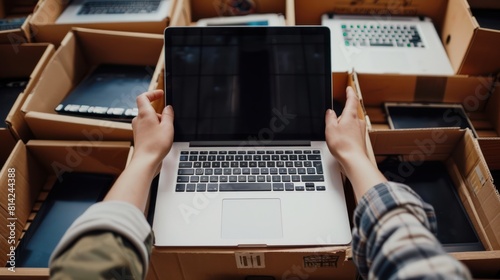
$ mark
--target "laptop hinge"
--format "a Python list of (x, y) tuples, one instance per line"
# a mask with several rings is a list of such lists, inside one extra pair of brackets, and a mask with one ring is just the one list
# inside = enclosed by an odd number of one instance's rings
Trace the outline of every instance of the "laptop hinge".
[(190, 147), (253, 147), (276, 146), (311, 146), (311, 141), (305, 140), (277, 140), (273, 141), (216, 141), (194, 141), (190, 142)]

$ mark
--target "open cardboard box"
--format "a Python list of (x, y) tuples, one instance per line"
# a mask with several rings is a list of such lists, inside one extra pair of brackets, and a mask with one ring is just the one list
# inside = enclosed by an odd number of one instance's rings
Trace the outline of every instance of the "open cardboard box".
[(371, 131), (369, 134), (377, 162), (381, 161), (391, 154), (402, 157), (404, 161), (424, 161), (437, 160), (445, 163), (451, 178), (457, 189), (460, 198), (469, 216), (486, 251), (449, 253), (453, 256), (467, 265), (475, 277), (498, 277), (500, 270), (498, 263), (500, 263), (500, 218), (498, 214), (500, 210), (500, 199), (495, 190), (487, 165), (476, 140), (470, 130), (444, 129), (416, 129), (399, 131), (385, 130)]
[[(64, 172), (82, 172), (103, 173), (118, 176), (123, 170), (128, 162), (132, 149), (129, 142), (101, 142), (79, 141), (58, 141), (32, 140), (25, 144), (19, 140), (0, 173), (0, 183), (6, 187), (9, 173), (15, 175), (15, 210), (14, 215), (16, 224), (14, 237), (17, 241), (21, 239), (33, 219), (54, 182)], [(40, 278), (48, 278), (48, 268), (26, 268), (16, 267), (15, 272), (9, 271), (7, 267), (1, 267), (0, 275), (21, 279)], [(1, 188), (0, 197), (5, 198), (0, 201), (0, 210), (5, 222), (10, 216), (7, 204), (8, 188)], [(0, 261), (5, 265), (12, 245), (7, 243), (7, 239), (0, 240)], [(0, 229), (1, 236), (10, 236), (10, 230), (5, 226)]]
[(500, 3), (496, 1), (474, 0), (464, 1), (449, 1), (447, 19), (443, 28), (442, 39), (456, 73), (472, 75), (486, 75), (496, 73), (500, 71), (500, 54), (498, 50), (500, 47), (500, 30), (491, 29), (483, 27), (479, 24), (477, 19), (474, 15), (474, 8), (500, 9)]
[(40, 0), (29, 22), (31, 27), (32, 36), (36, 42), (50, 42), (57, 46), (58, 46), (68, 32), (74, 27), (79, 27), (106, 30), (122, 31), (148, 33), (162, 34), (164, 30), (170, 23), (174, 9), (178, 2), (182, 2), (185, 0), (171, 0), (169, 12), (161, 22), (127, 22), (105, 23), (91, 23), (69, 24), (56, 24), (55, 22), (59, 16), (64, 10), (69, 1), (53, 0)]
[[(172, 17), (178, 21), (174, 26), (185, 26), (194, 25), (196, 21), (203, 18), (207, 18), (227, 16), (228, 4), (226, 0), (184, 0), (178, 4), (178, 9)], [(295, 14), (293, 0), (275, 0), (271, 1), (265, 0), (254, 0), (255, 6), (254, 14), (261, 14), (270, 13), (283, 14), (285, 17), (286, 25), (295, 25)]]
[[(0, 79), (5, 78), (29, 77), (29, 80), (23, 92), (20, 92), (18, 98), (12, 106), (8, 115), (5, 120), (7, 127), (16, 139), (20, 139), (26, 142), (33, 137), (24, 119), (24, 115), (20, 110), (26, 99), (27, 93), (31, 91), (38, 80), (43, 70), (54, 53), (55, 49), (53, 45), (45, 43), (28, 43), (16, 46), (4, 44), (0, 46), (0, 61), (2, 61), (2, 66), (0, 69)], [(8, 129), (0, 128), (0, 132)]]
[[(181, 247), (154, 247), (151, 260), (153, 269), (158, 279), (206, 280), (211, 279), (244, 279), (248, 276), (258, 277), (271, 276), (275, 279), (330, 279), (334, 277), (352, 279), (356, 276), (357, 270), (351, 259), (352, 254), (350, 246), (322, 246), (318, 247), (293, 247), (271, 248), (230, 248), (212, 247), (193, 248)], [(353, 85), (353, 81), (349, 73), (333, 73), (333, 99), (343, 107), (345, 103), (345, 90), (348, 85)], [(345, 181), (345, 193), (347, 201), (348, 212), (352, 215), (356, 204), (352, 189), (348, 185), (348, 181)], [(363, 116), (360, 103), (359, 110), (361, 118)], [(158, 83), (158, 88), (162, 88), (162, 83)], [(266, 278), (252, 278), (247, 279), (268, 279)]]
[(31, 36), (29, 24), (30, 19), (35, 6), (38, 0), (24, 0), (18, 1), (4, 0), (0, 0), (0, 19), (9, 18), (26, 17), (25, 21), (20, 28), (13, 29), (9, 30), (0, 30), (0, 44), (4, 44), (8, 43), (10, 44), (17, 45), (23, 43), (31, 42)]
[(486, 75), (500, 71), (500, 61), (498, 49), (500, 44), (500, 31), (481, 28), (471, 14), (467, 0), (449, 0), (395, 1), (335, 1), (313, 0), (295, 0), (295, 22), (299, 25), (321, 24), (321, 14), (332, 12), (342, 14), (358, 14), (380, 16), (390, 15), (427, 16), (432, 20), (445, 48), (455, 73), (459, 73), (475, 75)]
[[(163, 35), (153, 34), (83, 29), (76, 28), (67, 35), (41, 75), (38, 82), (30, 93), (22, 109), (26, 113), (25, 118), (36, 139), (73, 140), (119, 140), (132, 141), (133, 137), (131, 123), (62, 115), (55, 112), (57, 106), (83, 78), (92, 67), (102, 63), (140, 65), (150, 65), (148, 77), (151, 81), (149, 88), (145, 88), (144, 91), (155, 88), (157, 85), (162, 63), (158, 66), (163, 46)], [(135, 103), (135, 99), (130, 101)]]
[(451, 103), (462, 104), (472, 123), (479, 137), (500, 137), (499, 123), (500, 118), (498, 114), (499, 94), (490, 93), (495, 85), (493, 77), (445, 76), (388, 75), (354, 73), (353, 77), (364, 107), (369, 130), (373, 131), (389, 129), (389, 127), (383, 106), (384, 102), (423, 103)]

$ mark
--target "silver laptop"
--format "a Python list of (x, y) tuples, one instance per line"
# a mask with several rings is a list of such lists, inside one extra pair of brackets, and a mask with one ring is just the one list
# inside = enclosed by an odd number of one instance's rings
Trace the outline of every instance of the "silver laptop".
[(173, 147), (162, 163), (153, 224), (157, 246), (307, 246), (348, 244), (352, 239), (339, 165), (326, 146), (324, 116), (327, 108), (332, 108), (332, 96), (329, 29), (320, 27), (170, 27), (165, 30), (165, 71), (166, 103), (173, 105), (175, 112), (175, 137)]
[(423, 17), (381, 16), (374, 15), (364, 16), (323, 14), (321, 24), (331, 29), (332, 51), (332, 68), (334, 72), (355, 71), (363, 73), (389, 73), (414, 74), (452, 75), (454, 72), (445, 50), (437, 33), (430, 19)]
[(86, 23), (128, 22), (159, 22), (165, 19), (168, 15), (172, 0), (111, 0), (72, 0), (55, 22), (59, 24)]

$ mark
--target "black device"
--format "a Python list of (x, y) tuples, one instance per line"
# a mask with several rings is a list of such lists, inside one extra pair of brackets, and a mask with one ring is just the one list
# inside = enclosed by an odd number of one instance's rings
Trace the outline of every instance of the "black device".
[(429, 103), (425, 104), (419, 103), (393, 103), (389, 102), (384, 104), (385, 109), (389, 125), (393, 129), (429, 128), (433, 128), (458, 127), (464, 129), (469, 128), (477, 138), (477, 134), (462, 105), (460, 104), (435, 104)]
[(17, 29), (21, 27), (25, 21), (27, 17), (26, 17), (22, 16), (24, 17), (17, 17), (0, 19), (0, 30), (8, 30)]
[(138, 111), (136, 103), (136, 97), (142, 93), (147, 91), (152, 78), (151, 72), (154, 70), (154, 66), (136, 65), (100, 64), (87, 75), (68, 95), (54, 110), (59, 113), (80, 116), (122, 121), (129, 121), (137, 115)]
[[(325, 91), (331, 91), (331, 66), (323, 61), (330, 60), (329, 29), (325, 27), (299, 27), (295, 28), (277, 27), (195, 27), (187, 29), (170, 27), (165, 30), (165, 38), (171, 41), (166, 47), (166, 60), (170, 61), (165, 68), (166, 104), (172, 104), (176, 111), (175, 121), (176, 141), (243, 141), (263, 133), (263, 127), (272, 130), (273, 140), (293, 139), (324, 140), (324, 116), (327, 109), (332, 107), (332, 95), (324, 95)], [(273, 117), (283, 119), (287, 124), (273, 130), (270, 121)], [(324, 108), (321, 110), (310, 110), (310, 108)]]
[(71, 224), (88, 208), (95, 203), (101, 201), (112, 185), (115, 178), (113, 175), (104, 174), (82, 173), (64, 173), (56, 182), (43, 203), (33, 221), (16, 249), (16, 265), (19, 267), (48, 267), (49, 257), (64, 234)]
[(6, 128), (5, 120), (20, 93), (22, 93), (26, 87), (29, 79), (22, 77), (23, 78), (18, 78), (0, 79), (0, 128)]
[(476, 19), (478, 22), (480, 27), (485, 28), (497, 30), (500, 30), (500, 9), (471, 9), (472, 14)]
[(500, 191), (499, 187), (500, 185), (500, 169), (495, 169), (497, 170), (490, 170), (490, 171), (492, 175), (494, 184), (498, 192), (499, 191)]
[(394, 158), (389, 158), (378, 164), (379, 170), (385, 175), (388, 180), (404, 183), (414, 190), (424, 201), (432, 205), (435, 211), (438, 227), (437, 237), (447, 252), (480, 251), (484, 249), (463, 205), (453, 183), (443, 162), (437, 161), (429, 161), (416, 163), (406, 162), (414, 168), (414, 172), (406, 172), (402, 175), (399, 171), (402, 163)]

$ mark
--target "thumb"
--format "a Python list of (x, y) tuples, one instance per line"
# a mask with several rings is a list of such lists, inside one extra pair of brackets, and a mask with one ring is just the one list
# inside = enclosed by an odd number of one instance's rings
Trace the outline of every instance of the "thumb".
[(174, 111), (172, 106), (170, 104), (163, 109), (161, 117), (161, 122), (168, 122), (173, 123), (174, 117)]
[(326, 112), (325, 117), (325, 123), (327, 127), (332, 123), (336, 123), (338, 122), (338, 118), (334, 110), (330, 109), (329, 108)]

